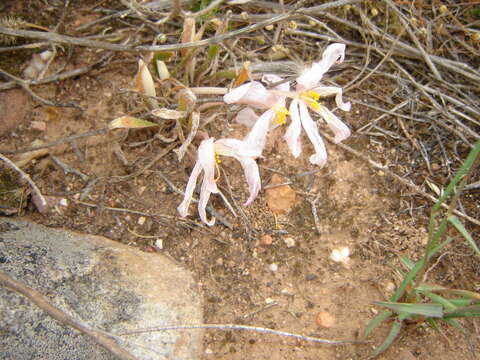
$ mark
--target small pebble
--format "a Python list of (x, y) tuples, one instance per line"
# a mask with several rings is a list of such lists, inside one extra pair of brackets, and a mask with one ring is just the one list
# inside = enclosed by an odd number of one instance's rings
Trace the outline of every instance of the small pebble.
[(155, 247), (156, 247), (161, 250), (163, 249), (163, 239), (157, 239), (155, 242)]
[(293, 238), (289, 237), (288, 237), (284, 239), (284, 243), (286, 244), (287, 248), (291, 248), (295, 246), (295, 240)]
[(30, 126), (32, 129), (44, 132), (46, 129), (46, 123), (43, 121), (32, 121), (30, 124)]
[(317, 279), (318, 277), (317, 275), (313, 274), (307, 274), (306, 276), (306, 280), (308, 281), (312, 281)]
[(272, 236), (265, 234), (267, 235), (262, 235), (261, 238), (261, 244), (264, 245), (268, 246), (272, 244), (273, 242), (273, 240)]
[(222, 266), (224, 263), (223, 257), (222, 259), (221, 257), (216, 260), (216, 264)]
[(334, 317), (329, 313), (325, 311), (322, 311), (317, 314), (316, 319), (316, 324), (322, 327), (326, 328), (330, 328), (334, 326), (336, 321)]
[(139, 225), (143, 225), (145, 223), (146, 219), (146, 218), (142, 216), (140, 217), (139, 218), (137, 222)]
[(268, 305), (274, 303), (274, 299), (270, 298), (266, 298), (265, 301), (266, 304)]
[(274, 272), (278, 271), (278, 265), (275, 263), (273, 263), (269, 265), (269, 267), (270, 271)]

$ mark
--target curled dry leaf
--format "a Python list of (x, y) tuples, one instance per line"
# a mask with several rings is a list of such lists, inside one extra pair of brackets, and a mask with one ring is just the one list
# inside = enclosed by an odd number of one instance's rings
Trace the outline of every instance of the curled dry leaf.
[(157, 100), (151, 97), (156, 97), (156, 92), (154, 82), (151, 74), (148, 68), (143, 60), (140, 58), (138, 63), (139, 67), (138, 72), (135, 78), (135, 90), (144, 94), (148, 96), (147, 102), (151, 108), (157, 108), (158, 104)]
[(198, 129), (200, 120), (200, 116), (198, 112), (193, 112), (191, 116), (191, 130), (187, 138), (182, 144), (180, 148), (174, 150), (178, 157), (179, 161), (181, 161), (187, 150), (189, 146), (196, 134)]
[(250, 79), (251, 75), (251, 72), (249, 68), (250, 64), (250, 61), (247, 61), (243, 63), (243, 65), (242, 69), (239, 74), (235, 80), (233, 87), (234, 88), (235, 88), (241, 85), (245, 82)]
[(152, 111), (152, 115), (153, 115), (162, 119), (173, 120), (177, 120), (185, 118), (187, 116), (187, 112), (185, 111), (180, 111), (164, 108), (160, 108)]
[(158, 60), (156, 61), (157, 71), (159, 76), (161, 80), (169, 79), (170, 78), (170, 74), (168, 69), (164, 61), (160, 60)]
[(108, 129), (110, 130), (122, 128), (130, 129), (133, 128), (145, 128), (149, 127), (158, 126), (158, 125), (152, 122), (137, 118), (129, 116), (122, 116), (120, 117), (115, 119), (111, 121), (108, 125)]
[(145, 94), (149, 96), (156, 97), (156, 92), (153, 79), (149, 70), (145, 63), (142, 59), (139, 59), (138, 64), (139, 67), (138, 72), (135, 78), (135, 88), (136, 90)]
[[(195, 25), (195, 18), (191, 17), (187, 17), (184, 21), (183, 30), (181, 38), (181, 43), (185, 43), (194, 41), (196, 32)], [(182, 57), (185, 57), (188, 53), (190, 49), (180, 49), (180, 53)]]
[(192, 112), (196, 104), (197, 99), (196, 96), (191, 89), (187, 88), (183, 88), (178, 94), (178, 109), (181, 111), (185, 111), (187, 114)]

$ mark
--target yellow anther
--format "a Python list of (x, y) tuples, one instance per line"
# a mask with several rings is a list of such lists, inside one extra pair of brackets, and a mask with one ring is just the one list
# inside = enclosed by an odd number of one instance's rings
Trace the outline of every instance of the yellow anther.
[(272, 108), (276, 115), (275, 120), (276, 123), (280, 125), (282, 125), (286, 123), (286, 116), (289, 115), (289, 112), (286, 107), (276, 104)]
[(310, 98), (315, 99), (313, 100), (318, 101), (320, 98), (320, 94), (312, 90), (308, 90), (310, 91), (306, 91), (304, 94)]
[(320, 109), (320, 105), (318, 102), (319, 98), (320, 100), (320, 95), (316, 92), (312, 90), (310, 90), (301, 94), (300, 97), (306, 104), (314, 110), (318, 110)]
[(215, 154), (215, 160), (217, 164), (220, 164), (221, 162), (220, 156), (216, 153)]
[(215, 153), (215, 171), (216, 175), (214, 179), (214, 180), (216, 183), (219, 179), (221, 174), (220, 171), (220, 166), (221, 160), (219, 154)]

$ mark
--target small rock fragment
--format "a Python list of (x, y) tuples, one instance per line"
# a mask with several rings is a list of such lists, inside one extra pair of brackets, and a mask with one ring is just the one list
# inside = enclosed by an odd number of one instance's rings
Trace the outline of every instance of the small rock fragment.
[(161, 250), (163, 249), (163, 239), (157, 239), (155, 242), (155, 247)]
[(269, 270), (273, 272), (279, 271), (278, 270), (278, 265), (275, 263), (273, 263), (269, 265)]
[(145, 224), (146, 218), (143, 216), (139, 217), (139, 218), (137, 222), (140, 226), (141, 225)]
[(295, 241), (292, 237), (288, 237), (284, 239), (284, 243), (286, 244), (287, 248), (291, 248), (295, 246)]
[(330, 328), (334, 326), (336, 321), (334, 317), (329, 313), (325, 311), (322, 311), (317, 314), (316, 319), (316, 324), (322, 327), (326, 328)]
[(30, 124), (31, 129), (32, 129), (43, 132), (46, 131), (46, 123), (43, 121), (32, 121)]
[(332, 250), (332, 252), (330, 256), (331, 260), (332, 260), (336, 262), (340, 262), (344, 264), (345, 265), (347, 265), (350, 259), (349, 257), (350, 253), (350, 251), (348, 247), (340, 247)]
[[(288, 212), (295, 204), (296, 200), (296, 194), (294, 190), (288, 185), (282, 185), (267, 189), (265, 192), (268, 208), (269, 206), (270, 210), (276, 214), (284, 214)], [(284, 183), (280, 176), (274, 174), (270, 183), (272, 185), (278, 185)]]
[(273, 243), (273, 239), (272, 236), (266, 234), (261, 236), (261, 244), (264, 245), (268, 246), (272, 244)]

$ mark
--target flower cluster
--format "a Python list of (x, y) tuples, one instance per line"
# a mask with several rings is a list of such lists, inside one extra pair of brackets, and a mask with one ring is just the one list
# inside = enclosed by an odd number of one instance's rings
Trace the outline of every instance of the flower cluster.
[[(252, 81), (233, 89), (223, 97), (226, 104), (244, 104), (249, 106), (240, 111), (236, 116), (237, 121), (251, 127), (249, 134), (242, 140), (232, 139), (215, 140), (211, 138), (202, 141), (198, 149), (198, 159), (188, 181), (184, 199), (178, 208), (180, 215), (186, 217), (199, 174), (203, 171), (203, 181), (201, 187), (198, 209), (201, 220), (211, 227), (215, 223), (215, 219), (207, 220), (206, 209), (210, 194), (219, 192), (216, 184), (219, 160), (219, 156), (230, 156), (238, 160), (243, 168), (250, 193), (249, 197), (244, 205), (250, 204), (257, 196), (261, 187), (259, 170), (255, 159), (261, 156), (270, 129), (285, 124), (289, 116), (290, 122), (284, 136), (285, 140), (293, 156), (298, 157), (301, 152), (301, 133), (302, 127), (313, 146), (315, 153), (309, 157), (311, 163), (323, 167), (327, 160), (326, 148), (316, 125), (309, 112), (320, 115), (333, 132), (337, 143), (351, 136), (349, 128), (325, 106), (319, 102), (319, 98), (335, 95), (336, 106), (344, 111), (349, 111), (352, 104), (343, 102), (342, 88), (321, 85), (322, 78), (332, 65), (344, 62), (345, 44), (334, 43), (328, 46), (324, 52), (320, 61), (313, 64), (296, 79), (295, 91), (291, 91), (289, 82), (284, 82), (279, 76), (271, 74), (263, 75), (262, 82)], [(259, 117), (251, 107), (265, 111)], [(262, 83), (277, 85), (268, 90)], [(291, 100), (287, 110), (287, 99)]]

